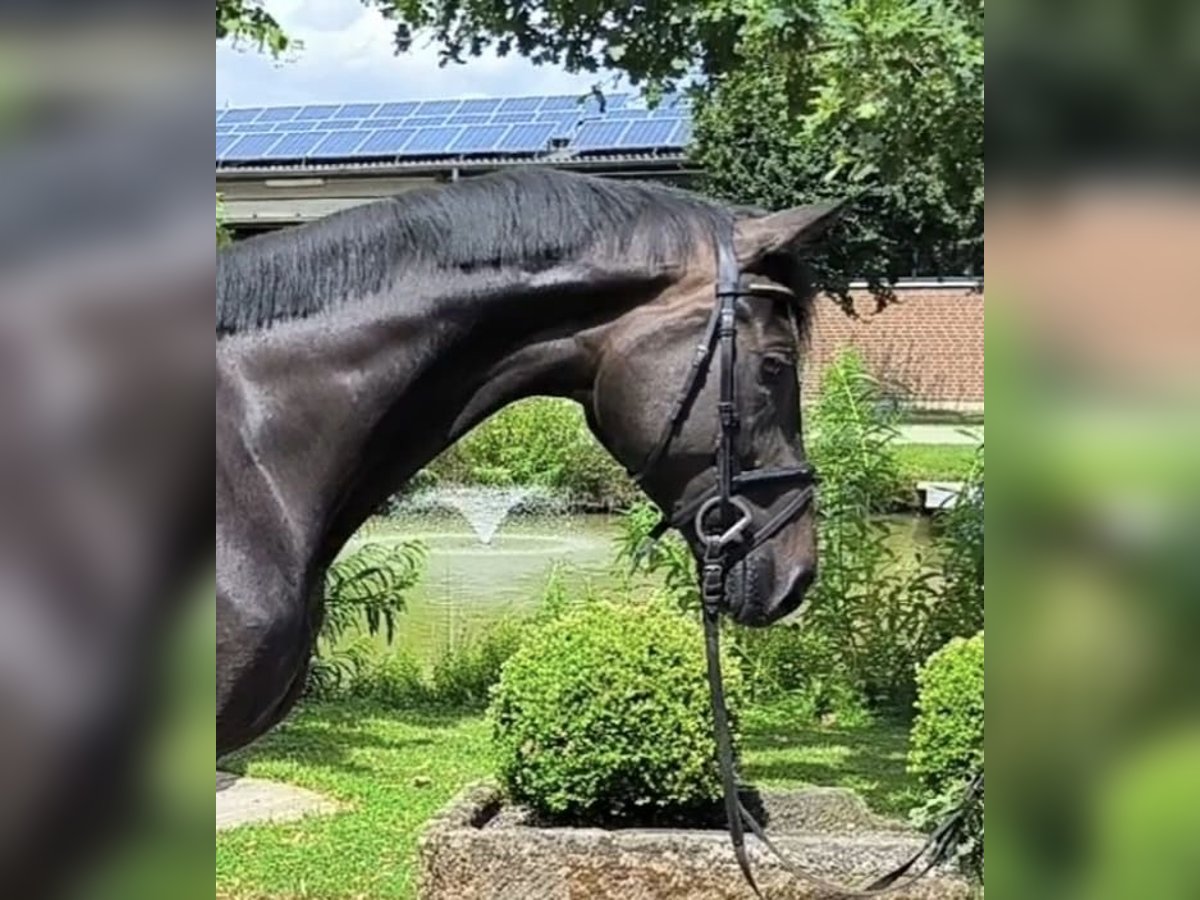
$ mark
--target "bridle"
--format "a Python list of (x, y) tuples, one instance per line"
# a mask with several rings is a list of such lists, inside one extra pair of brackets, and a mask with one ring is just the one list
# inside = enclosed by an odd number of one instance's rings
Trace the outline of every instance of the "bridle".
[[(970, 806), (983, 788), (982, 772), (972, 780), (962, 801), (934, 830), (920, 850), (890, 872), (862, 888), (849, 888), (829, 882), (800, 868), (781, 854), (739, 798), (719, 654), (719, 617), (725, 609), (726, 578), (733, 565), (770, 539), (811, 504), (818, 479), (811, 465), (741, 470), (736, 444), (739, 426), (736, 385), (736, 314), (738, 301), (746, 297), (792, 297), (791, 292), (772, 284), (744, 282), (735, 256), (731, 226), (716, 237), (717, 275), (714, 306), (686, 378), (657, 442), (633, 479), (639, 484), (654, 470), (685, 423), (715, 358), (719, 359), (719, 433), (715, 456), (715, 484), (696, 498), (679, 504), (654, 527), (638, 556), (671, 527), (683, 529), (691, 525), (703, 550), (700, 582), (708, 677), (726, 818), (736, 859), (752, 890), (761, 896), (746, 853), (745, 832), (748, 828), (792, 875), (808, 880), (827, 892), (846, 897), (876, 896), (910, 886), (947, 858), (958, 842)], [(793, 484), (781, 507), (760, 525), (750, 504), (739, 494), (746, 489), (767, 484)]]

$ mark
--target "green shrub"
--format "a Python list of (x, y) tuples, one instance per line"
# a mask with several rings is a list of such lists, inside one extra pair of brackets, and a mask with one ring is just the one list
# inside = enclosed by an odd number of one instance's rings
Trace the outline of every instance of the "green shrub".
[[(594, 602), (573, 610), (542, 626), (505, 665), (490, 710), (499, 776), (512, 797), (545, 815), (573, 820), (645, 815), (708, 803), (720, 797), (701, 628), (659, 599), (651, 603)], [(737, 668), (726, 664), (727, 684), (734, 723), (742, 685)]]
[(544, 486), (566, 492), (574, 502), (612, 509), (626, 505), (638, 497), (638, 491), (624, 471), (597, 442), (588, 428), (582, 409), (574, 402), (559, 398), (536, 397), (512, 404), (482, 423), (441, 454), (429, 467), (430, 474), (438, 480), (471, 484)]
[(439, 705), (458, 708), (481, 707), (487, 703), (490, 689), (499, 681), (502, 665), (518, 650), (528, 627), (516, 620), (505, 619), (492, 625), (479, 635), (452, 649), (436, 661), (432, 674), (432, 696)]
[(349, 693), (353, 696), (376, 701), (393, 708), (402, 709), (418, 708), (433, 703), (433, 695), (423, 676), (420, 664), (410, 654), (398, 649), (393, 649), (385, 653), (376, 653), (365, 666), (360, 667), (350, 685)]
[[(920, 824), (931, 825), (959, 802), (964, 786), (984, 765), (984, 638), (982, 631), (970, 639), (956, 638), (931, 656), (918, 673), (917, 716), (912, 727), (908, 765), (923, 787), (924, 803), (913, 812)], [(966, 839), (958, 849), (958, 856), (965, 869), (983, 880), (983, 800), (981, 796), (970, 810), (967, 819)]]

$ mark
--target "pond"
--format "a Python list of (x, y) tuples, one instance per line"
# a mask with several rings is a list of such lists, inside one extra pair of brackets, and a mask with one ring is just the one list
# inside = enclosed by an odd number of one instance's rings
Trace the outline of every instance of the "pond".
[(537, 610), (552, 570), (567, 588), (581, 588), (589, 583), (600, 585), (611, 582), (619, 522), (614, 516), (580, 514), (522, 515), (507, 519), (489, 545), (482, 544), (462, 517), (451, 514), (400, 515), (372, 521), (351, 540), (348, 550), (365, 542), (421, 539), (429, 549), (426, 573), (407, 597), (407, 610), (401, 615), (395, 644), (426, 665), (441, 656), (448, 647), (457, 646), (493, 622), (508, 615), (525, 615)]
[[(419, 584), (408, 593), (406, 610), (399, 618), (394, 644), (426, 666), (502, 617), (527, 615), (537, 610), (552, 571), (568, 590), (615, 583), (614, 561), (621, 520), (614, 516), (569, 513), (514, 515), (504, 522), (491, 544), (482, 545), (466, 521), (456, 514), (435, 513), (373, 519), (350, 540), (347, 551), (368, 542), (388, 542), (420, 538), (428, 548), (427, 568)], [(900, 558), (910, 557), (913, 549), (929, 542), (929, 519), (915, 515), (887, 517), (892, 545)]]

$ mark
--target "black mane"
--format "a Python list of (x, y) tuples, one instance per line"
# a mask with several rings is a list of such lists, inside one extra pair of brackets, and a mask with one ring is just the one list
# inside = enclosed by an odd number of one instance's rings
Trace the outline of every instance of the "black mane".
[(217, 333), (253, 330), (281, 320), (302, 318), (353, 299), (379, 292), (400, 269), (429, 271), (513, 267), (536, 270), (574, 259), (617, 257), (656, 265), (688, 258), (719, 229), (728, 228), (734, 213), (729, 209), (689, 193), (659, 185), (609, 180), (532, 167), (468, 179), (444, 186), (421, 189), (333, 214), (319, 221), (238, 242), (217, 254)]

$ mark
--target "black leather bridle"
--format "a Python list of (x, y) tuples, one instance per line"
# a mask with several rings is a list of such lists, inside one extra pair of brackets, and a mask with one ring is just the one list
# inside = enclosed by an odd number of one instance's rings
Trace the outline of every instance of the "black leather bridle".
[[(651, 544), (670, 528), (692, 528), (703, 550), (700, 578), (708, 678), (726, 817), (736, 859), (751, 888), (759, 894), (746, 852), (745, 831), (750, 830), (790, 873), (838, 896), (875, 896), (900, 889), (914, 883), (947, 858), (957, 844), (969, 806), (983, 788), (982, 772), (971, 782), (961, 803), (937, 826), (920, 850), (895, 869), (862, 888), (849, 888), (831, 883), (802, 869), (781, 854), (739, 798), (719, 654), (720, 614), (725, 611), (726, 577), (734, 564), (775, 535), (812, 503), (817, 477), (811, 466), (741, 469), (735, 440), (739, 429), (736, 388), (736, 314), (740, 298), (792, 296), (790, 291), (774, 285), (744, 282), (734, 254), (732, 228), (716, 237), (717, 277), (714, 306), (684, 383), (658, 441), (633, 479), (640, 484), (652, 472), (684, 425), (716, 356), (719, 360), (719, 436), (716, 448), (714, 485), (695, 499), (681, 503), (655, 526), (648, 539)], [(759, 525), (752, 507), (738, 492), (769, 483), (794, 485), (779, 509)]]

